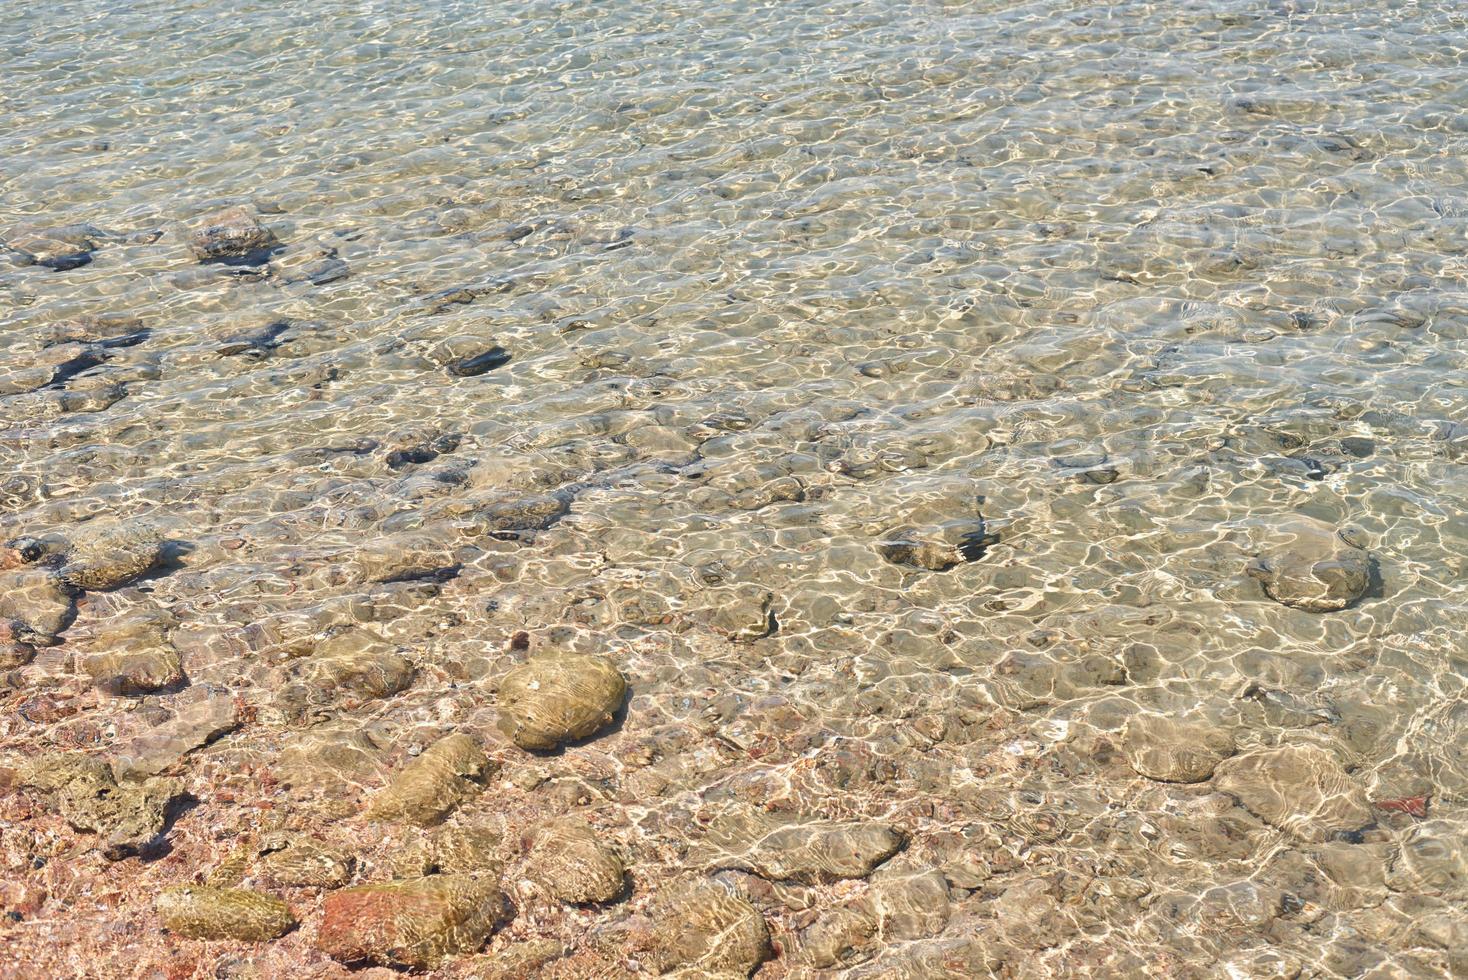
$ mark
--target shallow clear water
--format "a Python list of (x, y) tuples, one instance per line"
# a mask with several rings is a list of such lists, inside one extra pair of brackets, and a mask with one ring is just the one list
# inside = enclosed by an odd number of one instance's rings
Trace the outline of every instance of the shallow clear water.
[[(758, 976), (1444, 976), (1468, 969), (1468, 765), (1465, 744), (1468, 512), (1468, 11), (1447, 2), (888, 3), (247, 3), (12, 4), (0, 29), (0, 234), (16, 262), (0, 271), (0, 500), (4, 536), (62, 540), (93, 519), (151, 517), (171, 539), (165, 568), (130, 587), (86, 594), (61, 640), (9, 675), (0, 729), (8, 761), (54, 746), (118, 758), (192, 706), (226, 695), (240, 706), (236, 730), (170, 764), (199, 802), (173, 824), (167, 857), (108, 864), (43, 809), (10, 799), (6, 875), (46, 897), (3, 931), (37, 970), (282, 970), (330, 963), (311, 943), (318, 889), (287, 890), (304, 927), (267, 946), (160, 941), (150, 891), (207, 873), (239, 833), (271, 821), (353, 847), (372, 881), (401, 840), (361, 822), (360, 804), (415, 751), (453, 730), (480, 737), (503, 775), (452, 819), (500, 826), (518, 913), (481, 954), (442, 967), (466, 977), (533, 937), (565, 944), (566, 956), (522, 975), (617, 976), (648, 971), (635, 942), (663, 889), (710, 875), (761, 910), (780, 950)], [(521, 752), (494, 727), (496, 684), (525, 654), (564, 647), (611, 656), (633, 692), (613, 731), (548, 757)], [(908, 842), (867, 880), (776, 883), (709, 853), (708, 824), (754, 807), (790, 817), (892, 823)], [(586, 910), (546, 901), (521, 879), (516, 836), (561, 813), (584, 818), (627, 859), (630, 897)], [(1275, 602), (1248, 569), (1306, 519), (1370, 553), (1370, 586), (1345, 609), (1316, 613)], [(414, 661), (414, 683), (390, 697), (345, 703), (293, 683), (311, 642), (362, 623)], [(163, 618), (189, 680), (177, 691), (118, 698), (97, 692), (79, 666), (116, 622)], [(1232, 734), (1234, 775), (1181, 784), (1145, 778), (1129, 762), (1125, 724), (1148, 712)], [(1350, 797), (1371, 813), (1349, 827), (1269, 816), (1241, 762), (1278, 747), (1320, 749), (1321, 805)], [(199, 264), (186, 240), (201, 215), (243, 203), (281, 243), (263, 266)], [(315, 737), (354, 739), (367, 760), (347, 781), (290, 776), (292, 749)], [(84, 222), (87, 265), (35, 266), (36, 233)], [(466, 376), (452, 367), (498, 346), (509, 362)], [(551, 495), (547, 520), (517, 520), (530, 494)], [(897, 887), (939, 871), (943, 898)], [(872, 919), (836, 942), (844, 913)], [(1425, 818), (1389, 805), (1420, 796)]]

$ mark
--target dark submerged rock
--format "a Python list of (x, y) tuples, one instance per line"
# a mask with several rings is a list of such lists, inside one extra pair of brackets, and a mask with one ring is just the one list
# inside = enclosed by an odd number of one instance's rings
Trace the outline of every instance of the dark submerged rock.
[(253, 213), (243, 206), (233, 206), (205, 215), (188, 235), (188, 246), (200, 262), (216, 262), (228, 264), (258, 264), (265, 261), (279, 243), (274, 234), (260, 224)]

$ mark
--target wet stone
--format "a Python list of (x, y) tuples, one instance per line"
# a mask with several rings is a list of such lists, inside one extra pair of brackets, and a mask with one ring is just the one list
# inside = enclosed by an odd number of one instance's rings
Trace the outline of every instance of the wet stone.
[(655, 931), (648, 960), (653, 969), (664, 974), (682, 970), (688, 976), (716, 976), (722, 974), (747, 977), (773, 954), (769, 929), (763, 917), (752, 905), (713, 882), (698, 881), (675, 889), (658, 899), (650, 913)]
[(1320, 842), (1361, 829), (1375, 820), (1363, 789), (1344, 770), (1333, 754), (1312, 744), (1255, 750), (1219, 763), (1213, 782), (1219, 790), (1236, 798), (1248, 810), (1266, 822), (1308, 842)]
[(105, 243), (123, 237), (88, 224), (76, 224), (40, 230), (20, 232), (8, 238), (5, 243), (15, 260), (24, 265), (37, 265), (57, 271), (67, 271), (85, 266), (92, 261), (93, 253)]
[(1140, 775), (1163, 782), (1194, 783), (1210, 778), (1219, 762), (1234, 754), (1235, 748), (1232, 734), (1219, 727), (1173, 719), (1158, 715), (1139, 715), (1128, 720), (1122, 736), (1123, 748), (1128, 764)]
[(316, 942), (318, 948), (338, 961), (349, 964), (366, 963), (431, 970), (446, 956), (479, 950), (505, 916), (504, 900), (493, 880), (462, 875), (434, 875), (421, 878), (352, 887), (327, 894)]
[(299, 734), (285, 745), (280, 755), (279, 774), (284, 784), (304, 794), (339, 795), (350, 792), (375, 780), (382, 770), (382, 749), (357, 724), (333, 728), (328, 727)]
[(604, 903), (616, 900), (624, 890), (625, 867), (620, 857), (602, 842), (599, 836), (584, 824), (568, 819), (548, 825), (538, 835), (530, 851), (525, 874), (558, 901), (576, 904)]
[(161, 528), (147, 519), (118, 523), (86, 524), (76, 530), (60, 571), (61, 579), (73, 587), (93, 591), (110, 590), (130, 582), (151, 569), (161, 560), (165, 538)]
[(869, 892), (824, 914), (801, 934), (798, 955), (799, 961), (819, 968), (834, 967), (848, 959), (853, 950), (866, 946), (879, 936), (888, 941), (918, 940), (935, 936), (947, 926), (951, 913), (951, 901), (947, 881), (940, 871), (929, 870), (924, 872), (878, 876)]
[(619, 670), (605, 657), (564, 653), (541, 654), (508, 673), (500, 685), (498, 728), (523, 749), (548, 752), (565, 743), (587, 738), (609, 725), (626, 697), (628, 685)]
[(932, 571), (946, 571), (960, 564), (980, 560), (994, 539), (986, 532), (983, 523), (966, 521), (929, 529), (905, 528), (894, 529), (875, 545), (877, 552), (886, 561), (896, 565)]
[(43, 755), (23, 772), (23, 782), (47, 794), (61, 816), (75, 829), (98, 834), (102, 839), (101, 850), (109, 860), (119, 860), (136, 853), (160, 834), (165, 824), (167, 807), (182, 791), (181, 783), (170, 779), (151, 779), (141, 783), (118, 784), (110, 764), (78, 753)]
[(9, 670), (23, 666), (31, 662), (35, 655), (35, 646), (25, 638), (31, 636), (30, 632), (22, 623), (0, 619), (0, 670)]
[(1267, 547), (1246, 569), (1247, 573), (1258, 580), (1269, 597), (1286, 606), (1316, 613), (1336, 611), (1346, 608), (1365, 594), (1371, 581), (1371, 555), (1361, 547), (1361, 534), (1350, 529), (1340, 531), (1312, 518), (1296, 517), (1269, 528)]
[(571, 500), (570, 494), (554, 493), (505, 497), (477, 509), (473, 519), (483, 532), (497, 537), (507, 532), (543, 530), (552, 526), (569, 512)]
[(896, 828), (884, 823), (837, 822), (747, 810), (724, 815), (711, 823), (703, 847), (703, 859), (710, 867), (747, 869), (767, 879), (818, 882), (865, 877), (904, 846), (905, 836)]
[(163, 923), (172, 931), (187, 938), (211, 940), (229, 939), (252, 942), (267, 941), (281, 936), (297, 923), (287, 904), (275, 897), (251, 890), (190, 885), (164, 890), (156, 900), (156, 909)]
[(256, 264), (268, 258), (270, 252), (278, 243), (274, 234), (261, 225), (251, 210), (243, 206), (232, 206), (209, 214), (200, 219), (188, 236), (189, 248), (200, 262), (220, 262), (230, 264)]
[(396, 774), (387, 787), (373, 799), (366, 812), (367, 819), (389, 822), (400, 822), (420, 826), (430, 826), (441, 821), (464, 800), (482, 790), (484, 783), (497, 767), (484, 754), (478, 743), (468, 735), (456, 734), (440, 739)]

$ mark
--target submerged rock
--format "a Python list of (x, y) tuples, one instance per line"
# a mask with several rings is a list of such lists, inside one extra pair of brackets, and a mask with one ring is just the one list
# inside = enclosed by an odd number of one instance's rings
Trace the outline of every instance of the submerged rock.
[(35, 655), (35, 646), (27, 640), (32, 635), (24, 625), (17, 622), (0, 619), (0, 670), (8, 670), (23, 666), (31, 662)]
[(526, 875), (559, 901), (578, 904), (611, 902), (624, 891), (625, 867), (620, 857), (603, 843), (597, 834), (584, 824), (574, 820), (561, 820), (543, 829), (537, 837), (529, 854)]
[(1331, 753), (1312, 744), (1255, 750), (1220, 763), (1215, 774), (1216, 788), (1238, 799), (1243, 806), (1262, 820), (1308, 842), (1323, 842), (1339, 834), (1355, 831), (1372, 823), (1375, 819), (1364, 791), (1346, 772)]
[(352, 887), (329, 893), (324, 900), (322, 921), (315, 940), (318, 948), (341, 963), (369, 962), (389, 966), (431, 970), (447, 955), (478, 951), (504, 917), (504, 900), (494, 881), (464, 875), (436, 875), (415, 879)]
[(48, 568), (36, 566), (23, 567), (0, 571), (0, 620), (11, 624), (9, 628), (16, 639), (42, 646), (53, 646), (74, 617), (74, 607), (72, 593), (58, 576)]
[(1445, 820), (1433, 820), (1414, 826), (1391, 861), (1386, 884), (1395, 891), (1412, 895), (1423, 894), (1434, 895), (1453, 902), (1468, 901), (1468, 844), (1461, 826)]
[(231, 206), (204, 216), (188, 236), (188, 246), (200, 262), (223, 262), (232, 264), (257, 263), (265, 260), (278, 242), (274, 234), (262, 226), (250, 210), (242, 206)]
[(136, 853), (161, 833), (165, 824), (168, 805), (181, 794), (181, 783), (171, 779), (151, 779), (139, 784), (118, 784), (110, 764), (78, 753), (44, 755), (27, 767), (22, 776), (23, 782), (48, 794), (61, 816), (75, 829), (98, 834), (103, 838), (102, 851), (109, 860), (119, 860)]
[(151, 569), (161, 559), (165, 537), (159, 526), (146, 519), (118, 523), (85, 524), (77, 530), (59, 573), (62, 580), (73, 587), (93, 591), (105, 591), (126, 584)]
[(403, 768), (369, 806), (365, 814), (370, 820), (403, 822), (421, 826), (429, 826), (439, 822), (465, 799), (482, 790), (484, 782), (496, 767), (484, 754), (478, 743), (468, 735), (454, 734), (439, 740)]
[(170, 633), (178, 624), (174, 617), (159, 609), (144, 609), (121, 617), (105, 626), (97, 633), (91, 645), (98, 652), (82, 661), (82, 668), (102, 690), (115, 695), (133, 695), (182, 686), (184, 676), (180, 655), (170, 641)]
[(155, 907), (164, 924), (172, 931), (188, 938), (211, 940), (267, 941), (281, 936), (297, 923), (286, 903), (272, 896), (250, 890), (189, 885), (165, 890), (156, 898)]
[(153, 649), (115, 652), (95, 655), (84, 661), (83, 668), (100, 689), (116, 695), (138, 695), (176, 686), (182, 683), (184, 678), (181, 659), (177, 651), (168, 646)]
[(357, 788), (375, 780), (383, 770), (382, 750), (358, 723), (334, 728), (325, 728), (300, 734), (283, 747), (277, 769), (282, 783), (300, 793), (338, 795), (355, 792)]
[(648, 960), (654, 970), (664, 974), (686, 969), (688, 976), (716, 976), (723, 974), (747, 977), (773, 954), (769, 930), (764, 918), (752, 905), (712, 882), (699, 881), (672, 891), (657, 902), (651, 913), (655, 928)]
[(820, 968), (834, 967), (844, 961), (849, 951), (867, 944), (878, 936), (888, 942), (929, 938), (941, 932), (951, 916), (951, 902), (948, 883), (941, 871), (929, 870), (913, 874), (883, 874), (874, 879), (869, 891), (840, 907), (830, 910), (803, 932), (800, 939), (798, 956), (802, 962)]
[(435, 874), (460, 874), (497, 871), (501, 864), (499, 854), (503, 838), (498, 830), (485, 826), (455, 826), (439, 828), (425, 835), (416, 836), (393, 861), (393, 877), (398, 878), (415, 878)]
[(774, 634), (778, 629), (778, 621), (774, 612), (775, 595), (766, 589), (751, 584), (709, 589), (700, 595), (698, 602), (711, 629), (735, 642), (751, 642)]
[(747, 869), (769, 880), (792, 880), (816, 882), (865, 877), (906, 843), (902, 832), (884, 823), (834, 822), (746, 809), (720, 817), (710, 825), (704, 844), (706, 862), (714, 867)]
[(522, 748), (543, 751), (553, 750), (561, 744), (589, 737), (609, 724), (626, 697), (627, 688), (625, 678), (606, 657), (563, 653), (539, 655), (507, 674), (500, 686), (498, 728)]
[(313, 707), (334, 704), (350, 708), (367, 701), (388, 698), (408, 688), (415, 678), (416, 669), (408, 659), (397, 652), (397, 648), (374, 632), (358, 627), (350, 627), (315, 645), (313, 655), (291, 664), (290, 673), (295, 680), (282, 688), (276, 698), (276, 703), (288, 718), (297, 719), (307, 715)]
[(68, 271), (91, 263), (93, 253), (106, 242), (122, 240), (124, 236), (83, 223), (38, 230), (18, 232), (7, 239), (5, 244), (20, 264), (41, 266), (57, 271)]
[(351, 879), (356, 863), (355, 858), (342, 849), (328, 845), (302, 834), (281, 831), (267, 834), (260, 839), (256, 852), (255, 870), (259, 877), (278, 886), (332, 888), (342, 887)]
[(1185, 722), (1157, 715), (1139, 715), (1128, 720), (1122, 736), (1123, 748), (1128, 764), (1140, 775), (1163, 782), (1194, 783), (1210, 778), (1219, 762), (1235, 753), (1233, 734), (1224, 729), (1206, 724)]
[(946, 571), (960, 564), (979, 560), (997, 538), (986, 533), (982, 520), (953, 522), (933, 528), (897, 528), (875, 544), (876, 549), (883, 559), (896, 565), (935, 571)]
[(173, 765), (188, 754), (238, 727), (240, 723), (240, 704), (229, 689), (211, 685), (202, 685), (187, 689), (174, 699), (175, 715), (144, 732), (120, 749), (114, 765), (119, 774), (131, 777), (156, 774)]
[(1269, 529), (1267, 547), (1245, 570), (1250, 576), (1259, 580), (1266, 595), (1284, 605), (1315, 613), (1343, 610), (1366, 593), (1371, 581), (1371, 555), (1360, 546), (1360, 533), (1349, 529), (1342, 531), (1310, 518), (1295, 517)]

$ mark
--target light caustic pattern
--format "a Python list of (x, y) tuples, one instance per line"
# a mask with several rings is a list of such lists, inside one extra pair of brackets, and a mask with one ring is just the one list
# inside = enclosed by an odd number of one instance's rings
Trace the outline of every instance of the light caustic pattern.
[[(333, 975), (332, 951), (410, 949), (441, 976), (618, 977), (679, 970), (780, 977), (1443, 976), (1468, 969), (1465, 649), (1468, 476), (1468, 15), (1459, 3), (1374, 0), (868, 3), (83, 3), (13, 4), (0, 28), (0, 506), (3, 510), (0, 890), (6, 958), (32, 975)], [(204, 883), (283, 897), (301, 924), (277, 939), (201, 941), (163, 928), (154, 895)], [(351, 933), (353, 902), (385, 917), (371, 938)], [(584, 674), (570, 654), (609, 658), (622, 677)], [(503, 889), (504, 910), (452, 904)], [(450, 883), (374, 888), (430, 872)]]

